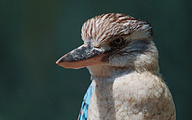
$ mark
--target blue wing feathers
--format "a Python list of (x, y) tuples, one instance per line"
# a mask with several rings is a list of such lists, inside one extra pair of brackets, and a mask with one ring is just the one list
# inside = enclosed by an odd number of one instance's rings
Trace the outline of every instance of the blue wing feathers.
[(88, 110), (89, 102), (90, 102), (93, 90), (94, 87), (92, 83), (91, 84), (88, 89), (83, 99), (82, 106), (81, 104), (81, 109), (79, 115), (78, 120), (87, 120), (88, 114)]

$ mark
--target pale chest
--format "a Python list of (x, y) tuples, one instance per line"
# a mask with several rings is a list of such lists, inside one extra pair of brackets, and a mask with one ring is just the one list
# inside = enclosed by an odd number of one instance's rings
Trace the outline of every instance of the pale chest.
[(170, 114), (175, 112), (174, 111), (174, 106), (171, 95), (165, 84), (162, 80), (157, 77), (153, 76), (151, 80), (149, 75), (142, 75), (138, 74), (140, 75), (136, 77), (133, 75), (125, 76), (114, 79), (116, 80), (100, 81), (93, 81), (95, 85), (95, 86), (90, 103), (88, 113), (88, 119), (91, 120), (96, 120), (94, 119), (103, 120), (114, 120), (118, 119), (133, 120), (137, 120), (142, 119), (140, 120), (151, 118), (151, 116), (156, 117), (156, 119), (163, 119), (156, 115), (160, 113), (167, 114), (166, 110), (168, 109), (164, 107), (161, 106), (169, 105), (168, 106), (171, 112)]

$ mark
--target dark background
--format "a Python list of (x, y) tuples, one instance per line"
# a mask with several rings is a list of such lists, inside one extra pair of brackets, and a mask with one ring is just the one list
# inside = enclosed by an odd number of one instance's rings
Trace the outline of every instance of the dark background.
[(136, 17), (147, 21), (151, 23), (153, 28), (155, 41), (160, 53), (160, 64), (161, 72), (167, 80), (174, 99), (177, 110), (177, 120), (192, 120), (191, 110), (192, 106), (192, 46), (192, 0), (127, 0), (97, 0), (93, 1), (89, 0), (23, 0), (0, 0), (0, 120), (73, 120), (77, 118), (81, 104), (82, 99), (87, 88), (90, 82), (90, 77), (89, 72), (85, 69), (73, 70), (61, 68), (55, 64), (56, 60), (69, 51), (83, 43), (80, 37), (82, 24), (88, 19), (100, 14), (112, 12), (118, 12)]

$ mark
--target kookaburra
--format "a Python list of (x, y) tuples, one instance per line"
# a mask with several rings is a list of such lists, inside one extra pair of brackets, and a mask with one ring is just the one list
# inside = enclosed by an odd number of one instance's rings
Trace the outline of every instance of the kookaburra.
[(176, 112), (174, 103), (170, 91), (167, 86), (166, 83), (159, 72), (158, 59), (158, 51), (153, 41), (151, 25), (145, 21), (126, 15), (118, 13), (109, 13), (107, 14), (100, 15), (86, 21), (82, 28), (82, 37), (84, 44), (76, 49), (66, 54), (57, 61), (56, 63), (62, 67), (75, 69), (80, 68), (87, 67), (91, 75), (92, 82), (83, 100), (81, 111), (78, 119), (81, 120), (149, 120), (176, 120)]

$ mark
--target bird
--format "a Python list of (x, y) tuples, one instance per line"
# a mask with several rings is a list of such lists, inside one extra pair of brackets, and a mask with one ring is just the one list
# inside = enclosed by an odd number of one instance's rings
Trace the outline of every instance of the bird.
[(135, 18), (131, 16), (120, 13), (107, 13), (105, 14), (99, 15), (87, 20), (83, 25), (81, 30), (81, 34), (84, 44), (61, 57), (61, 58), (57, 60), (56, 64), (65, 68), (76, 69), (87, 67), (87, 68), (91, 75), (91, 83), (83, 99), (80, 112), (77, 120), (176, 120), (176, 110), (172, 95), (167, 85), (165, 80), (159, 71), (158, 59), (159, 55), (157, 48), (154, 42), (153, 33), (151, 24), (146, 21)]

